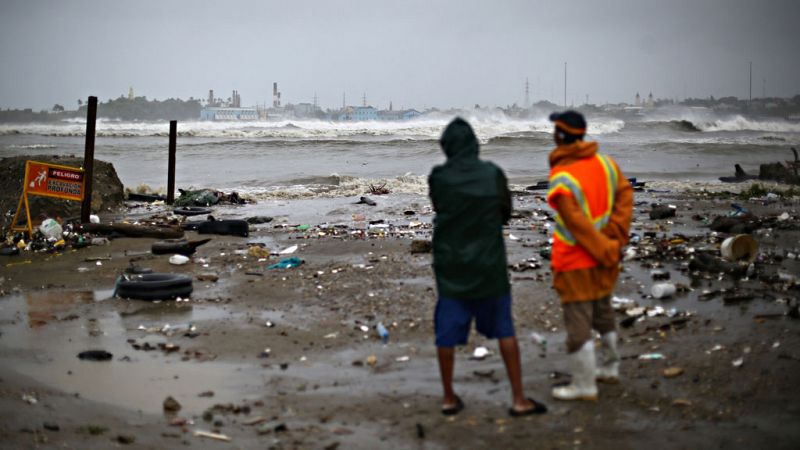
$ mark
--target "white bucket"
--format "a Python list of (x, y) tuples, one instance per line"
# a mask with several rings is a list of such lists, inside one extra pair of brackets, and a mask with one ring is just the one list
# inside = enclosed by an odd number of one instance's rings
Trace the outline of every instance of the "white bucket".
[(744, 261), (751, 262), (756, 259), (758, 252), (758, 245), (754, 238), (747, 234), (742, 234), (730, 237), (729, 237), (723, 241), (720, 248), (721, 254), (724, 258), (733, 261)]

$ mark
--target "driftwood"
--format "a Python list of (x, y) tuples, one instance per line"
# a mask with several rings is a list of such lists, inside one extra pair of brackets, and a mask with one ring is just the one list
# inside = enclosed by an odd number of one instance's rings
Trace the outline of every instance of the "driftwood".
[(129, 237), (145, 237), (165, 239), (172, 239), (184, 237), (184, 231), (179, 228), (167, 226), (138, 225), (118, 223), (116, 224), (105, 224), (83, 223), (81, 227), (83, 231), (96, 234), (120, 234)]

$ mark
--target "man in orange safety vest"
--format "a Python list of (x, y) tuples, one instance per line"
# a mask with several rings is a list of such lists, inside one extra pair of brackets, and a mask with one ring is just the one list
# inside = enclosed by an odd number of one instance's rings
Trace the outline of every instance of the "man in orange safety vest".
[[(552, 394), (555, 398), (563, 400), (597, 400), (596, 380), (617, 382), (619, 377), (619, 355), (617, 349), (618, 336), (610, 300), (619, 272), (621, 249), (628, 242), (633, 200), (632, 188), (613, 159), (598, 152), (598, 143), (584, 141), (586, 121), (580, 113), (573, 111), (551, 114), (550, 119), (555, 125), (554, 137), (557, 147), (548, 155), (551, 169), (549, 180), (548, 203), (556, 212), (551, 258), (554, 286), (560, 297), (564, 316), (572, 380), (568, 385), (554, 387)], [(592, 328), (600, 333), (606, 356), (600, 366), (596, 366)]]

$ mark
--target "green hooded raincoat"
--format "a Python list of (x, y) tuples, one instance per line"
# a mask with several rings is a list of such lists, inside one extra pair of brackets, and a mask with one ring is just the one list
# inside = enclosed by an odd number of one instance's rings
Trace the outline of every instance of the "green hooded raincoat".
[(479, 144), (470, 125), (462, 119), (456, 118), (447, 127), (439, 141), (447, 157), (446, 163), (434, 167), (428, 179), (431, 199), (435, 211), (433, 245), (433, 263), (439, 295), (464, 300), (481, 299), (498, 297), (510, 291), (502, 227), (511, 216), (511, 198), (506, 178), (501, 169), (492, 163), (478, 159)]

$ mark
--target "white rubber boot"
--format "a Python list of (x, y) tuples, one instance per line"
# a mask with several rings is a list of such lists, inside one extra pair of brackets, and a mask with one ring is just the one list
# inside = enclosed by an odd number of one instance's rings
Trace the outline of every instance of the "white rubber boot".
[(570, 355), (570, 363), (572, 375), (572, 382), (565, 386), (553, 387), (552, 394), (554, 398), (562, 400), (579, 400), (596, 401), (598, 392), (595, 380), (595, 376), (596, 366), (593, 341), (589, 340), (576, 352)]
[(596, 380), (606, 383), (615, 384), (619, 382), (619, 373), (620, 357), (617, 346), (618, 340), (618, 333), (615, 331), (602, 335), (601, 339), (603, 346), (603, 360), (601, 365), (596, 369)]

